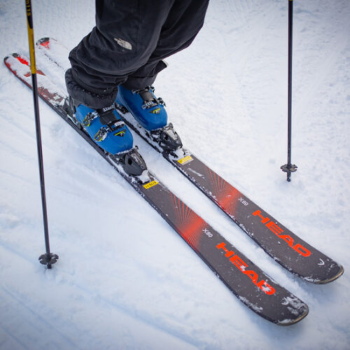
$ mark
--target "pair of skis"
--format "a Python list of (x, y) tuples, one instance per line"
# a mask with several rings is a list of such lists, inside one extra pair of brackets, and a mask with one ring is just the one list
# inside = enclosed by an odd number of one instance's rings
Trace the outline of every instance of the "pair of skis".
[[(127, 175), (122, 166), (113, 156), (104, 152), (72, 118), (64, 107), (64, 103), (67, 97), (45, 74), (42, 70), (38, 70), (38, 92), (40, 97), (88, 142), (100, 155), (106, 159), (191, 247), (237, 297), (252, 310), (267, 320), (280, 325), (291, 325), (303, 319), (309, 312), (306, 304), (274, 281), (253, 263), (177, 197), (148, 170), (142, 177)], [(174, 166), (210, 199), (216, 204), (245, 232), (277, 262), (292, 273), (309, 282), (321, 284), (330, 282), (343, 275), (343, 267), (304, 241), (277, 221), (203, 163), (189, 151), (182, 147), (174, 152), (162, 149), (161, 144), (151, 139), (151, 135), (136, 123), (131, 114), (119, 107), (120, 115), (130, 127), (157, 150)], [(14, 75), (31, 88), (29, 60), (22, 55), (12, 54), (4, 58), (5, 64)], [(61, 66), (57, 59), (57, 53), (67, 49), (54, 39), (44, 38), (36, 43), (49, 59)]]

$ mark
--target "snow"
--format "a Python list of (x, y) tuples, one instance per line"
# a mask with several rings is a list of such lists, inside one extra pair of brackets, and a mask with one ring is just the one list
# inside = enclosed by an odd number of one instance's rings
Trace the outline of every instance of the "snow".
[[(293, 161), (299, 168), (288, 184), (279, 167), (286, 163), (287, 105), (287, 0), (216, 0), (211, 2), (204, 27), (190, 48), (168, 59), (170, 66), (156, 80), (156, 93), (164, 98), (170, 118), (186, 146), (227, 180), (305, 240), (342, 264), (346, 270), (344, 276), (327, 285), (314, 285), (299, 279), (280, 267), (179, 173), (139, 138), (134, 137), (148, 165), (167, 186), (232, 243), (273, 278), (309, 305), (311, 314), (295, 326), (281, 327), (271, 324), (252, 312), (222, 284), (192, 250), (138, 194), (95, 152), (46, 105), (40, 103), (51, 244), (52, 251), (61, 258), (51, 271), (39, 264), (38, 258), (44, 251), (44, 245), (32, 97), (27, 87), (15, 79), (5, 66), (1, 65), (0, 86), (1, 123), (0, 160), (0, 349), (297, 349), (349, 349), (350, 301), (349, 297), (350, 201), (350, 3), (346, 0), (295, 1), (293, 93)], [(35, 39), (47, 36), (55, 37), (71, 49), (94, 27), (94, 0), (61, 0), (58, 5), (42, 0), (33, 0)], [(2, 0), (0, 4), (0, 57), (16, 52), (28, 55), (25, 8), (22, 2)], [(37, 61), (53, 72), (57, 84), (64, 88), (62, 73), (49, 62), (43, 64), (37, 51)]]

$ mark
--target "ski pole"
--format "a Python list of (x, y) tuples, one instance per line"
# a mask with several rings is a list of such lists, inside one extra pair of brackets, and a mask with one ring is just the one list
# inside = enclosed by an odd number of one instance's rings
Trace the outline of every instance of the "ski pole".
[(287, 181), (290, 182), (291, 180), (291, 173), (297, 171), (297, 166), (291, 163), (291, 152), (292, 146), (291, 142), (292, 134), (292, 62), (293, 40), (293, 0), (289, 0), (288, 15), (288, 75), (288, 143), (287, 160), (287, 164), (281, 166), (282, 171), (287, 172)]
[(40, 124), (39, 105), (37, 87), (36, 65), (35, 56), (35, 50), (33, 28), (33, 21), (31, 0), (25, 0), (26, 7), (27, 21), (28, 37), (30, 57), (31, 66), (32, 86), (34, 105), (35, 122), (36, 126), (37, 149), (39, 165), (39, 169), (41, 192), (42, 204), (43, 220), (45, 240), (46, 253), (40, 256), (39, 259), (40, 263), (46, 265), (49, 270), (59, 257), (57, 255), (50, 252), (49, 236), (48, 221), (46, 201), (43, 160), (42, 147), (41, 133)]

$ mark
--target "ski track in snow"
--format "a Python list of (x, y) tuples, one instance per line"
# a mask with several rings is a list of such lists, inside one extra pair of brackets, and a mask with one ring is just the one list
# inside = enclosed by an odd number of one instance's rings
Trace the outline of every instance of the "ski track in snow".
[[(0, 69), (0, 118), (2, 135), (0, 144), (0, 349), (223, 349), (347, 349), (350, 342), (349, 258), (350, 160), (350, 3), (345, 0), (334, 2), (323, 0), (308, 2), (294, 1), (293, 109), (293, 161), (300, 167), (289, 184), (278, 167), (286, 162), (287, 102), (287, 0), (247, 1), (215, 0), (210, 3), (205, 25), (190, 48), (168, 59), (170, 66), (157, 78), (156, 91), (166, 102), (169, 115), (186, 146), (216, 171), (302, 238), (344, 265), (346, 274), (329, 285), (312, 285), (291, 275), (270, 258), (177, 171), (140, 139), (135, 139), (148, 165), (170, 189), (269, 275), (309, 305), (310, 313), (306, 319), (293, 327), (279, 327), (262, 320), (235, 298), (188, 246), (124, 180), (44, 103), (40, 103), (49, 219), (52, 251), (60, 255), (60, 260), (50, 272), (36, 261), (44, 249), (32, 96), (28, 88), (14, 78), (3, 64)], [(56, 7), (43, 0), (33, 0), (35, 39), (47, 36), (55, 37), (71, 49), (94, 27), (94, 0), (61, 0)], [(14, 51), (28, 56), (25, 8), (23, 3), (4, 0), (0, 4), (0, 50), (3, 58)], [(37, 61), (61, 89), (65, 89), (62, 71), (37, 49)], [(63, 55), (59, 59), (67, 63), (67, 57)]]

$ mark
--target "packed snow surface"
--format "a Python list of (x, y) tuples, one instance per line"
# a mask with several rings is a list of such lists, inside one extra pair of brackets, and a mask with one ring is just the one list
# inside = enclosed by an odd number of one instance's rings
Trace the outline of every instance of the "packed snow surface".
[[(51, 271), (38, 263), (38, 256), (45, 253), (32, 96), (30, 90), (10, 73), (3, 64), (0, 69), (0, 117), (1, 123), (0, 158), (0, 349), (314, 349), (349, 349), (350, 311), (349, 287), (350, 249), (350, 4), (348, 0), (329, 1), (325, 0), (294, 1), (293, 100), (293, 161), (299, 168), (289, 184), (279, 167), (287, 162), (287, 54), (288, 0), (215, 0), (210, 3), (204, 27), (190, 48), (168, 59), (170, 66), (156, 79), (156, 94), (164, 98), (170, 118), (187, 148), (250, 198), (305, 240), (343, 265), (346, 274), (330, 285), (316, 285), (303, 281), (284, 270), (158, 154), (136, 136), (135, 141), (152, 171), (184, 201), (269, 275), (309, 305), (310, 313), (302, 322), (290, 327), (279, 327), (264, 320), (250, 310), (224, 286), (191, 249), (139, 195), (81, 138), (44, 104), (40, 104), (51, 248), (61, 258)], [(63, 0), (56, 2), (33, 0), (35, 38), (54, 37), (71, 49), (94, 27), (94, 0)], [(1, 58), (15, 51), (28, 55), (27, 29), (24, 1), (0, 0), (0, 46)], [(50, 72), (61, 89), (65, 88), (62, 72), (37, 52), (37, 63)]]

